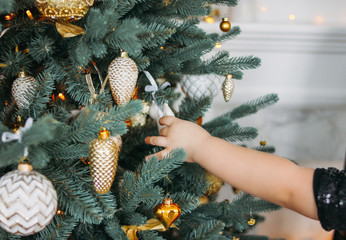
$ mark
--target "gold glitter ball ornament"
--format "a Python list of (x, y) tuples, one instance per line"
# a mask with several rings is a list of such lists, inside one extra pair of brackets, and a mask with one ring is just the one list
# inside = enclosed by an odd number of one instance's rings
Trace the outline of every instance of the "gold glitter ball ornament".
[(93, 183), (95, 190), (99, 193), (103, 194), (107, 193), (110, 189), (114, 180), (116, 172), (118, 162), (118, 158), (120, 147), (110, 136), (110, 132), (103, 128), (100, 132), (99, 137), (91, 142), (89, 149), (90, 166), (90, 170)]
[(255, 225), (256, 221), (254, 218), (250, 218), (248, 221), (248, 225), (252, 225), (250, 226)]
[(209, 199), (207, 195), (204, 195), (198, 198), (199, 202), (199, 205), (203, 205), (209, 203)]
[(18, 78), (14, 81), (12, 85), (11, 92), (13, 98), (18, 108), (22, 109), (26, 109), (28, 106), (33, 97), (32, 91), (35, 89), (36, 85), (36, 80), (35, 78), (31, 76), (27, 76), (25, 72), (21, 71)]
[(232, 78), (232, 75), (228, 74), (230, 75), (227, 75), (225, 80), (224, 81), (222, 85), (222, 90), (224, 98), (224, 99), (227, 103), (231, 98), (235, 87), (234, 82)]
[(179, 217), (181, 213), (181, 209), (179, 205), (175, 204), (171, 198), (169, 197), (165, 197), (162, 202), (162, 203), (155, 206), (153, 211), (156, 218), (164, 225), (166, 229), (170, 227), (175, 220)]
[(208, 183), (209, 181), (209, 186), (206, 191), (206, 195), (210, 196), (211, 195), (216, 194), (221, 188), (223, 184), (223, 181), (221, 179), (214, 175), (208, 172), (207, 171), (205, 177), (207, 181)]
[(76, 21), (84, 17), (89, 10), (90, 7), (94, 4), (94, 0), (40, 0), (36, 0), (37, 7), (41, 14), (50, 19), (54, 20), (58, 20), (67, 22), (72, 21)]
[(229, 18), (222, 18), (222, 22), (220, 24), (220, 29), (224, 32), (228, 32), (231, 28), (231, 23), (229, 22)]
[(55, 189), (50, 180), (40, 173), (33, 170), (31, 163), (18, 163), (18, 169), (5, 174), (0, 181), (0, 227), (12, 234), (23, 236), (27, 236), (41, 231), (49, 224), (55, 215), (57, 210), (57, 194)]
[(121, 105), (131, 100), (137, 82), (138, 74), (138, 69), (136, 63), (130, 58), (128, 56), (127, 52), (122, 52), (120, 57), (117, 58), (112, 61), (108, 68), (109, 81), (113, 98), (118, 105)]

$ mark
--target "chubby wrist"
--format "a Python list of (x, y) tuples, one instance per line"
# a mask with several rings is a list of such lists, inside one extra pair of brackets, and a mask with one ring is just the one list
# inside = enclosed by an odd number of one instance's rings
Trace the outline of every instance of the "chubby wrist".
[(191, 152), (191, 158), (193, 162), (200, 164), (205, 161), (208, 157), (210, 151), (209, 148), (210, 148), (212, 144), (217, 138), (210, 135), (209, 135), (197, 141), (197, 143), (193, 144), (193, 148)]

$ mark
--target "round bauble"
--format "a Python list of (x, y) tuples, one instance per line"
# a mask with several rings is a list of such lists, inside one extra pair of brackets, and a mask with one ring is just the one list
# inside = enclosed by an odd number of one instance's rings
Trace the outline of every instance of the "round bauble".
[(208, 172), (207, 171), (205, 177), (209, 185), (209, 186), (206, 191), (206, 195), (210, 196), (211, 195), (216, 194), (221, 188), (223, 184), (223, 180), (214, 175)]
[(35, 78), (31, 76), (27, 76), (25, 72), (21, 71), (18, 78), (13, 82), (11, 90), (12, 96), (18, 108), (22, 109), (26, 109), (28, 106), (30, 102), (33, 97), (33, 95), (32, 91), (35, 89), (36, 85), (36, 80)]
[(94, 0), (68, 0), (70, 1), (62, 0), (36, 0), (37, 7), (41, 14), (50, 19), (55, 20), (65, 21), (65, 22), (78, 20), (84, 17), (87, 12), (88, 12), (90, 7), (94, 4)]
[(131, 100), (137, 82), (138, 74), (138, 69), (136, 63), (130, 58), (128, 56), (127, 52), (122, 52), (120, 57), (117, 58), (112, 61), (108, 68), (109, 83), (111, 88), (112, 95), (115, 101), (119, 106)]
[(222, 18), (222, 22), (220, 24), (220, 28), (223, 32), (227, 32), (231, 29), (231, 25), (229, 21), (229, 18)]
[(218, 94), (218, 90), (222, 80), (224, 80), (224, 77), (220, 78), (220, 77), (214, 74), (208, 74), (204, 75), (184, 75), (181, 81), (181, 84), (183, 92), (190, 98), (212, 97), (214, 97)]
[(34, 234), (44, 229), (49, 224), (56, 213), (57, 209), (57, 194), (51, 182), (43, 175), (33, 170), (32, 169), (32, 165), (28, 163), (20, 163), (18, 166), (18, 170), (12, 171), (3, 176), (0, 181), (0, 227), (10, 233), (23, 236)]

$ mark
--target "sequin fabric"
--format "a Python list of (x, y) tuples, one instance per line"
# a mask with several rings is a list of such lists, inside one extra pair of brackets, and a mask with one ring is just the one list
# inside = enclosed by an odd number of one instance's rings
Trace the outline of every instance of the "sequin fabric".
[(313, 186), (314, 190), (314, 194), (318, 212), (318, 216), (322, 226), (325, 230), (329, 231), (334, 229), (337, 230), (346, 230), (346, 174), (345, 169), (341, 171), (335, 168), (323, 169), (319, 168), (315, 170)]

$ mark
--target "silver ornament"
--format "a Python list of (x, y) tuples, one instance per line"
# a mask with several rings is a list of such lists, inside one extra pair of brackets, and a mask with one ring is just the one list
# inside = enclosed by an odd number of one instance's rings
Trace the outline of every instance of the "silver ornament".
[(11, 90), (12, 96), (16, 104), (20, 109), (24, 108), (24, 109), (28, 107), (29, 104), (33, 97), (32, 90), (34, 90), (36, 85), (35, 84), (36, 81), (34, 77), (30, 76), (27, 76), (24, 71), (21, 71), (18, 78), (13, 82), (12, 88)]
[(32, 165), (28, 163), (20, 163), (18, 166), (18, 170), (12, 171), (3, 176), (0, 181), (0, 227), (13, 234), (24, 236), (30, 235), (38, 232), (42, 230), (50, 223), (57, 211), (57, 194), (51, 182), (43, 175), (33, 170), (32, 169)]
[(138, 76), (138, 69), (136, 63), (130, 58), (126, 52), (122, 52), (121, 57), (114, 59), (111, 63), (108, 68), (108, 73), (111, 90), (114, 99), (117, 104), (121, 105), (129, 101), (132, 97), (136, 84)]
[(214, 74), (208, 74), (204, 75), (184, 75), (181, 82), (182, 89), (185, 94), (190, 98), (212, 97), (214, 97), (217, 95), (220, 84), (223, 79), (222, 79), (218, 76)]
[(227, 75), (225, 80), (224, 81), (222, 85), (222, 90), (224, 98), (224, 99), (227, 103), (231, 98), (235, 87), (234, 82), (232, 78), (232, 75), (228, 74), (230, 75)]

